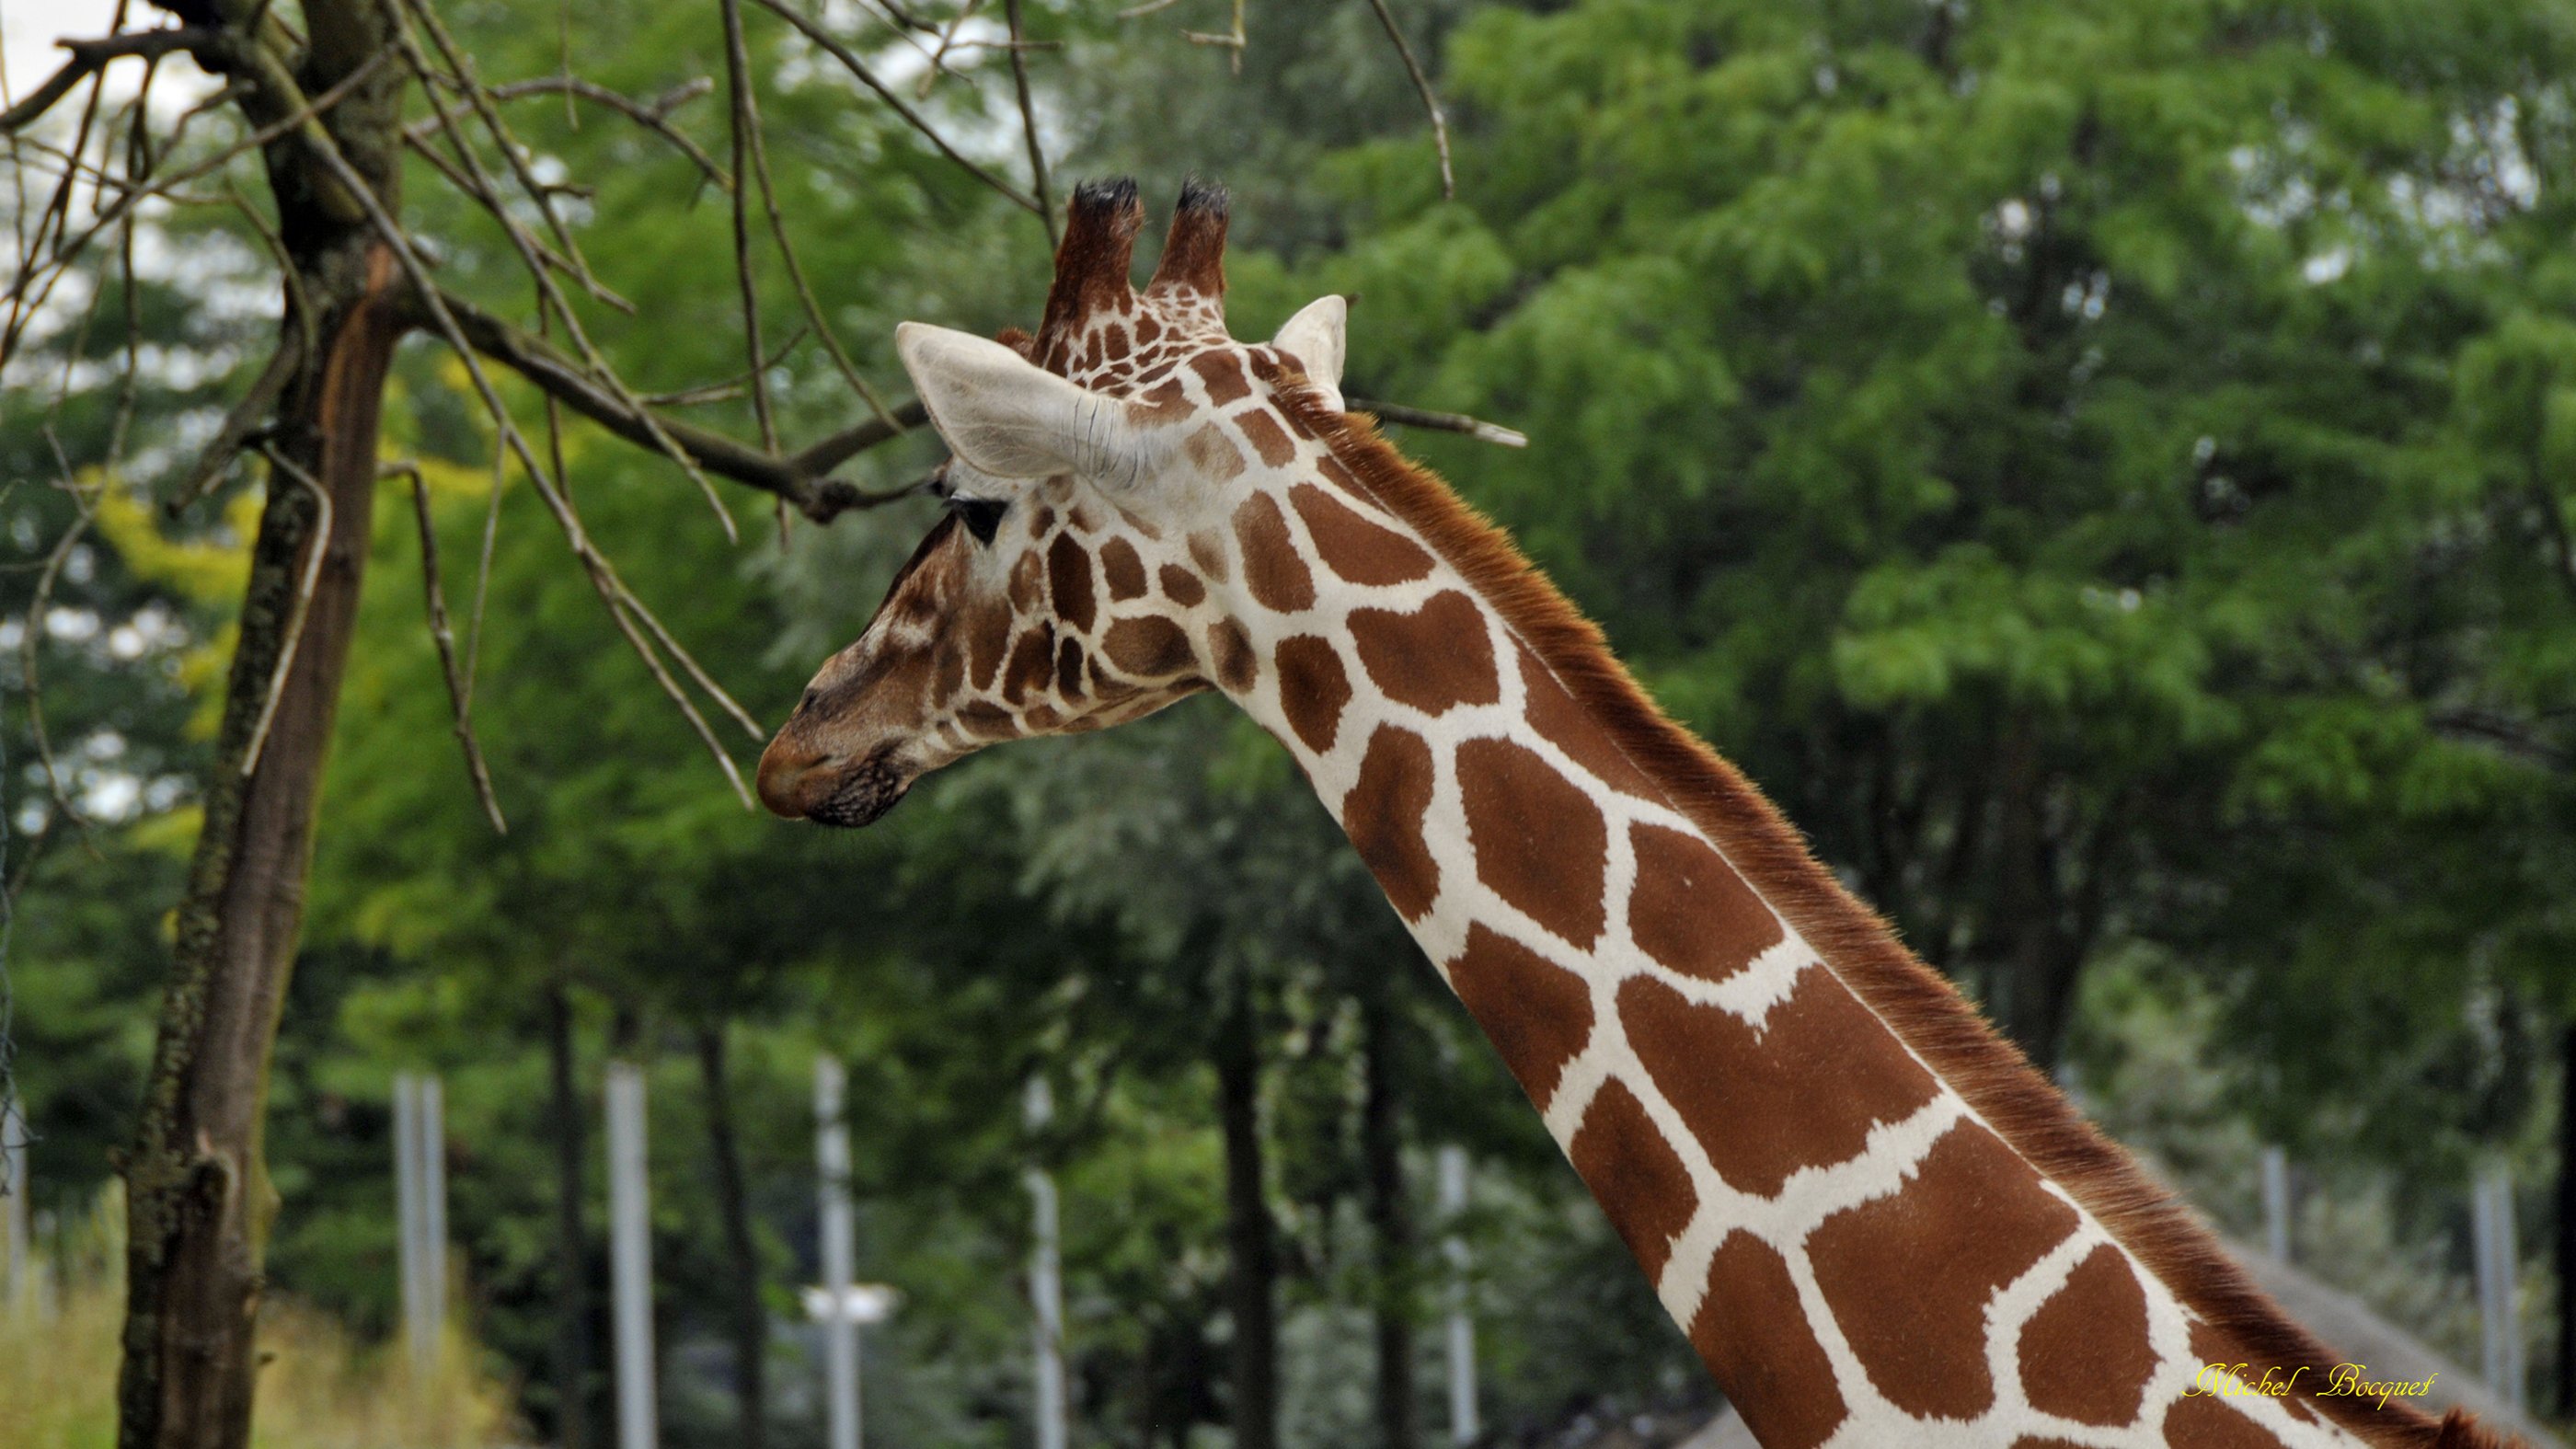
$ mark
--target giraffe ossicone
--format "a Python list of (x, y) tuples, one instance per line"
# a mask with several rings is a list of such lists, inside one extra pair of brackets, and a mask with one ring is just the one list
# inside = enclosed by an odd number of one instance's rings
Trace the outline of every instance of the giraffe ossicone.
[(858, 640), (827, 661), (760, 763), (760, 797), (778, 813), (847, 827), (875, 821), (922, 776), (994, 742), (1113, 726), (1213, 688), (1253, 715), (1291, 753), (1437, 969), (1483, 1028), (1727, 1395), (1766, 1446), (2472, 1446), (2494, 1441), (2465, 1420), (2317, 1395), (2336, 1359), (2253, 1290), (2197, 1227), (1823, 870), (1758, 791), (1649, 703), (1594, 630), (1490, 526), (1341, 407), (1346, 307), (1330, 296), (1297, 313), (1268, 344), (1237, 343), (1223, 325), (1224, 197), (1212, 187), (1185, 188), (1153, 279), (1140, 292), (1128, 273), (1142, 211), (1132, 182), (1076, 191), (1040, 330), (995, 341), (907, 322), (897, 347), (952, 455), (942, 485), (950, 503)]

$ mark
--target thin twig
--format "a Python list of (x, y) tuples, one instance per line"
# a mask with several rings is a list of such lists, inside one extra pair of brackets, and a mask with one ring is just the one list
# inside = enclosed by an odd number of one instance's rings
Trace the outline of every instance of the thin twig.
[(1435, 411), (1353, 397), (1345, 399), (1349, 411), (1372, 414), (1384, 422), (1419, 428), (1457, 433), (1500, 446), (1522, 448), (1528, 445), (1528, 437), (1517, 430), (1468, 415)]
[(780, 0), (757, 0), (763, 7), (780, 16), (838, 61), (947, 158), (1010, 201), (1028, 210), (1044, 212), (1040, 204), (958, 151), (893, 90), (885, 85), (856, 54), (812, 21)]
[(1047, 233), (1051, 250), (1058, 244), (1059, 236), (1050, 194), (1047, 168), (1034, 109), (1024, 53), (1022, 0), (1006, 0), (1006, 14), (1011, 44), (1009, 54), (1031, 170), (1033, 187), (1043, 225)]
[(42, 116), (74, 89), (80, 81), (115, 59), (134, 56), (155, 59), (176, 50), (193, 50), (216, 39), (220, 32), (212, 29), (182, 27), (87, 39), (63, 39), (55, 43), (72, 56), (54, 75), (20, 101), (0, 113), (0, 132), (15, 133)]
[(266, 415), (303, 364), (301, 333), (289, 332), (284, 335), (256, 380), (234, 405), (164, 507), (175, 518), (212, 491), (234, 460), (266, 422)]
[(270, 463), (313, 494), (319, 511), (312, 533), (313, 545), (297, 584), (274, 669), (239, 769), (241, 776), (249, 779), (255, 772), (299, 649), (310, 605), (331, 540), (334, 511), (328, 492), (311, 473), (263, 443), (255, 446)]
[(65, 790), (51, 745), (42, 706), (39, 645), (46, 632), (46, 621), (54, 586), (95, 515), (102, 488), (81, 488), (50, 422), (42, 430), (54, 454), (64, 490), (72, 497), (76, 514), (46, 558), (23, 616), (20, 641), (22, 682), (27, 704), (31, 734), (50, 795), (61, 817), (70, 821), (86, 844), (89, 824)]
[[(748, 186), (737, 186), (731, 197), (731, 232), (755, 422), (764, 447), (773, 454), (781, 449), (765, 373), (757, 291), (750, 249)], [(741, 21), (740, 0), (720, 0), (730, 105), (731, 165), (737, 178), (746, 176), (759, 128), (757, 102), (751, 85), (746, 41)]]
[(462, 746), (470, 778), (478, 799), (496, 833), (506, 835), (509, 829), (496, 797), (485, 762), (470, 723), (470, 700), (461, 674), (443, 595), (435, 526), (427, 485), (417, 462), (390, 462), (379, 466), (379, 477), (405, 476), (410, 482), (421, 545), (427, 624), (438, 653), (450, 697), (454, 732)]
[(1455, 187), (1448, 134), (1444, 114), (1430, 81), (1396, 22), (1386, 0), (1369, 0), (1421, 97), (1432, 125), (1438, 156), (1444, 199), (1455, 199)]
[[(546, 76), (487, 88), (494, 100), (507, 101), (533, 95), (561, 93), (569, 104), (575, 97), (608, 107), (661, 137), (686, 156), (713, 184), (730, 192), (734, 179), (686, 133), (673, 126), (666, 117), (676, 101), (641, 102), (579, 76)], [(435, 124), (426, 118), (406, 127), (406, 140), (424, 140)], [(701, 88), (678, 98), (684, 100), (705, 92)]]

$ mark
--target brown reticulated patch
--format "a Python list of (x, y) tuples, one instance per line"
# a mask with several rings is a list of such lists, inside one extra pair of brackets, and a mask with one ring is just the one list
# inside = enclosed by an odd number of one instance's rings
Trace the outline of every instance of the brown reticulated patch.
[(1018, 706), (1033, 695), (1044, 691), (1051, 679), (1054, 662), (1052, 630), (1042, 627), (1032, 627), (1021, 634), (1015, 642), (1003, 673), (1002, 692), (1005, 702)]
[(1283, 467), (1296, 457), (1296, 447), (1268, 407), (1253, 407), (1234, 415), (1234, 421), (1265, 463), (1272, 468)]
[(1210, 350), (1191, 358), (1188, 365), (1202, 379), (1211, 402), (1220, 408), (1250, 395), (1251, 388), (1237, 359), (1230, 352)]
[(1659, 1279), (1675, 1238), (1688, 1226), (1698, 1202), (1682, 1161), (1656, 1128), (1642, 1104), (1626, 1086), (1614, 1079), (1604, 1084), (1589, 1105), (1568, 1150), (1569, 1158), (1652, 1283)]
[(1194, 606), (1205, 598), (1205, 589), (1197, 577), (1178, 565), (1166, 564), (1160, 568), (1158, 577), (1164, 595), (1184, 607)]
[(1160, 679), (1185, 672), (1194, 663), (1186, 634), (1176, 623), (1157, 615), (1118, 619), (1110, 625), (1101, 643), (1102, 652), (1121, 673), (1136, 679)]
[(1340, 659), (1329, 643), (1314, 636), (1300, 635), (1283, 641), (1275, 651), (1281, 706), (1294, 733), (1311, 750), (1321, 755), (1332, 747), (1342, 711), (1353, 695)]
[(1257, 660), (1244, 630), (1233, 619), (1223, 619), (1210, 626), (1207, 632), (1210, 655), (1216, 667), (1219, 682), (1225, 687), (1238, 693), (1249, 689), (1257, 676)]
[(1368, 741), (1357, 780), (1341, 804), (1345, 831), (1395, 908), (1408, 920), (1420, 918), (1436, 897), (1440, 872), (1424, 841), (1423, 818), (1434, 792), (1433, 758), (1426, 742), (1417, 734), (1392, 726), (1380, 726)]
[(1315, 596), (1311, 573), (1295, 549), (1283, 515), (1275, 499), (1267, 492), (1255, 491), (1235, 511), (1231, 523), (1243, 556), (1246, 582), (1255, 600), (1279, 613), (1294, 613), (1312, 606)]
[(1462, 952), (1447, 965), (1450, 983), (1526, 1093), (1543, 1112), (1554, 1094), (1564, 1068), (1588, 1040), (1593, 1024), (1589, 990), (1582, 978), (1483, 925), (1474, 924)]
[(2081, 1422), (2109, 1426), (2127, 1425), (2137, 1417), (2157, 1360), (2148, 1338), (2147, 1298), (2128, 1260), (2117, 1248), (2104, 1243), (2077, 1265), (2062, 1289), (2039, 1308), (2022, 1329), (2018, 1352), (2024, 1395), (2035, 1409)]
[(1450, 590), (1433, 596), (1411, 615), (1376, 609), (1357, 609), (1347, 617), (1366, 674), (1389, 699), (1435, 715), (1459, 704), (1498, 704), (1502, 695), (1483, 615), (1474, 601), (1462, 591)]
[(2229, 1399), (2209, 1393), (2177, 1399), (2166, 1413), (2162, 1426), (2165, 1442), (2172, 1446), (2187, 1446), (2191, 1449), (2280, 1449), (2280, 1440), (2233, 1407)]
[(1111, 537), (1101, 545), (1100, 558), (1110, 598), (1113, 602), (1123, 602), (1140, 597), (1146, 592), (1147, 582), (1142, 562), (1133, 546), (1124, 537)]
[(2017, 1278), (2075, 1229), (2075, 1210), (2045, 1191), (2036, 1172), (1989, 1129), (1971, 1119), (1954, 1124), (1896, 1192), (1830, 1216), (1809, 1235), (1808, 1253), (1819, 1287), (1872, 1383), (1902, 1412), (1964, 1420), (1985, 1412), (1995, 1400), (1983, 1346), (1985, 1307), (1996, 1291)]
[(1848, 1412), (1831, 1364), (1807, 1319), (1784, 1258), (1767, 1243), (1741, 1231), (1730, 1233), (1713, 1256), (1706, 1292), (1689, 1330), (1690, 1340), (1759, 1443), (1771, 1449), (1810, 1449), (1826, 1440)]
[(1665, 801), (1667, 797), (1629, 760), (1612, 739), (1580, 706), (1534, 654), (1525, 648), (1517, 651), (1525, 692), (1525, 714), (1535, 730), (1603, 784), (1640, 799)]
[(1637, 858), (1637, 880), (1629, 902), (1629, 930), (1640, 948), (1670, 970), (1711, 981), (1720, 981), (1738, 972), (1784, 937), (1776, 915), (1713, 848), (1691, 835), (1657, 826), (1633, 825), (1629, 834)]
[(1458, 747), (1456, 765), (1478, 877), (1491, 889), (1542, 927), (1585, 950), (1599, 939), (1604, 925), (1603, 889), (1607, 855), (1607, 826), (1595, 802), (1535, 753), (1511, 741), (1480, 737)]
[(1323, 563), (1337, 576), (1363, 586), (1393, 585), (1421, 578), (1430, 572), (1433, 562), (1429, 553), (1407, 538), (1368, 519), (1312, 484), (1297, 484), (1290, 491), (1291, 503), (1305, 524)]
[(1696, 1005), (1651, 976), (1630, 977), (1616, 997), (1622, 1027), (1653, 1082), (1690, 1126), (1720, 1176), (1732, 1186), (1754, 1196), (1773, 1197), (1796, 1169), (1844, 1162), (1864, 1151), (1871, 1128), (1906, 1117), (1930, 1100), (1934, 1080), (1853, 994), (1825, 969), (1803, 971), (1789, 998), (1773, 1005), (1760, 1032), (1725, 1007)]
[(1206, 478), (1212, 481), (1224, 481), (1240, 475), (1246, 466), (1240, 451), (1220, 427), (1213, 422), (1200, 424), (1182, 443), (1184, 453)]
[(1075, 633), (1089, 633), (1094, 619), (1094, 580), (1089, 552), (1069, 533), (1059, 535), (1047, 551), (1050, 594), (1058, 619)]

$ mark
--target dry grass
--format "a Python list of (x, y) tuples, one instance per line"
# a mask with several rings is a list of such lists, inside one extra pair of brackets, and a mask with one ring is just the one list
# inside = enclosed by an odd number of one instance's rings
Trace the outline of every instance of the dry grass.
[[(416, 1375), (398, 1345), (362, 1346), (335, 1318), (288, 1299), (269, 1303), (263, 1313), (261, 1377), (253, 1441), (257, 1449), (486, 1449), (507, 1442), (512, 1425), (507, 1388), (481, 1369), (479, 1352), (452, 1327), (433, 1370)], [(33, 1305), (0, 1304), (0, 1449), (111, 1449), (115, 1441), (114, 1394), (123, 1298), (114, 1228), (121, 1212), (105, 1208), (72, 1235), (54, 1276)]]

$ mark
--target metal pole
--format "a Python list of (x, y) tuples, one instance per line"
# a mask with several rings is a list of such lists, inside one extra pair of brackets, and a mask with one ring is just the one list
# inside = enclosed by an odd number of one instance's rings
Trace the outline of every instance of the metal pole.
[(2524, 1411), (2527, 1402), (2518, 1306), (2518, 1256), (2509, 1169), (2499, 1162), (2483, 1169), (2476, 1183), (2473, 1204), (2474, 1244), (2482, 1322), (2485, 1378), (2518, 1411)]
[(1450, 1422), (1452, 1442), (1463, 1445), (1473, 1442), (1480, 1434), (1473, 1327), (1469, 1310), (1467, 1274), (1470, 1253), (1456, 1226), (1467, 1205), (1468, 1165), (1464, 1147), (1444, 1144), (1438, 1155), (1439, 1201), (1442, 1218), (1449, 1228), (1442, 1245), (1451, 1270), (1446, 1336)]
[[(1027, 1170), (1026, 1181), (1033, 1200), (1034, 1225), (1030, 1277), (1034, 1317), (1035, 1408), (1037, 1449), (1067, 1449), (1067, 1406), (1062, 1351), (1063, 1327), (1058, 1196), (1050, 1174), (1034, 1164)], [(1040, 1075), (1028, 1081), (1025, 1111), (1027, 1125), (1033, 1136), (1052, 1119), (1051, 1095), (1045, 1079)]]
[(0, 1258), (0, 1288), (6, 1289), (2, 1302), (13, 1312), (24, 1313), (33, 1305), (34, 1269), (30, 1243), (29, 1174), (25, 1120), (14, 1097), (0, 1099), (0, 1251), (6, 1251)]
[(405, 1341), (416, 1369), (425, 1365), (428, 1354), (425, 1326), (420, 1169), (421, 1165), (419, 1103), (416, 1078), (411, 1073), (398, 1073), (393, 1080), (393, 1107), (400, 1299)]
[(2268, 1145), (2261, 1150), (2261, 1190), (2265, 1216), (2267, 1253), (2279, 1262), (2289, 1263), (2292, 1251), (2291, 1228), (2292, 1212), (2290, 1182), (2285, 1149)]
[(646, 1166), (645, 1079), (640, 1069), (630, 1063), (608, 1063), (606, 1089), (615, 1373), (619, 1449), (654, 1449), (657, 1439), (653, 1351), (652, 1296)]
[(434, 1365), (441, 1342), (448, 1285), (446, 1201), (444, 1170), (443, 1089), (440, 1077), (429, 1073), (414, 1079), (419, 1098), (418, 1127), (421, 1157), (418, 1178), (421, 1201), (419, 1214), (422, 1278), (423, 1334), (421, 1352), (426, 1363)]
[(820, 1254), (825, 1289), (837, 1308), (825, 1319), (828, 1449), (859, 1449), (861, 1437), (856, 1324), (836, 1306), (847, 1298), (854, 1271), (854, 1218), (850, 1192), (850, 1151), (844, 1111), (845, 1073), (837, 1057), (818, 1055), (815, 1067)]

